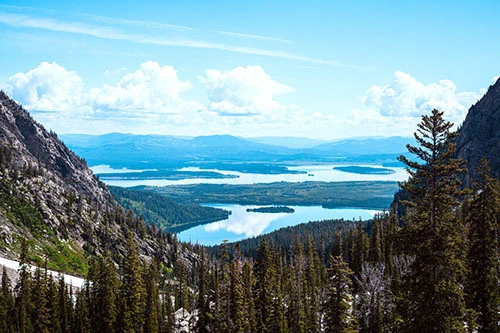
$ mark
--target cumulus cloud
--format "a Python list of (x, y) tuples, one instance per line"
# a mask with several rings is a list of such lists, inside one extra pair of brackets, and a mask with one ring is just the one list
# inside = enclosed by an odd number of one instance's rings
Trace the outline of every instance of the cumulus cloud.
[(458, 125), (464, 120), (468, 110), (473, 103), (477, 102), (485, 92), (483, 88), (478, 92), (459, 92), (455, 83), (448, 79), (426, 84), (406, 73), (398, 71), (394, 75), (394, 79), (392, 83), (383, 86), (375, 85), (369, 88), (361, 100), (364, 106), (360, 109), (352, 110), (348, 122), (357, 123), (361, 125), (380, 128), (386, 131), (391, 128), (393, 134), (411, 133), (411, 129), (419, 122), (422, 115), (429, 114), (431, 110), (435, 108), (445, 112), (446, 119)]
[(134, 72), (126, 75), (115, 85), (105, 85), (101, 88), (94, 88), (89, 90), (89, 100), (95, 109), (102, 110), (120, 110), (151, 111), (163, 113), (177, 113), (185, 107), (184, 102), (179, 95), (182, 92), (190, 89), (191, 85), (189, 81), (181, 81), (178, 76), (176, 70), (171, 66), (160, 66), (159, 62), (149, 61), (141, 64), (140, 68)]
[(39, 66), (25, 73), (20, 72), (10, 77), (7, 84), (7, 91), (19, 101), (27, 108), (31, 110), (56, 111), (68, 111), (81, 103), (81, 99), (84, 87), (82, 79), (74, 71), (70, 71), (55, 62), (50, 63), (46, 62), (42, 62)]
[(456, 119), (463, 119), (469, 107), (482, 96), (483, 92), (457, 92), (457, 87), (451, 80), (443, 79), (436, 83), (424, 84), (408, 74), (398, 71), (394, 75), (394, 80), (390, 85), (384, 86), (379, 86), (375, 85), (369, 88), (366, 94), (362, 99), (363, 104), (368, 108), (373, 110), (386, 117), (419, 117), (435, 108), (444, 111), (447, 116)]
[(157, 62), (149, 61), (141, 64), (138, 69), (123, 76), (116, 84), (84, 89), (83, 80), (76, 72), (69, 70), (58, 64), (44, 62), (34, 69), (24, 73), (17, 73), (9, 78), (6, 89), (10, 95), (28, 109), (36, 114), (36, 118), (50, 128), (62, 133), (74, 132), (89, 133), (100, 133), (112, 131), (162, 133), (170, 126), (193, 124), (200, 124), (204, 122), (199, 111), (205, 109), (200, 103), (183, 99), (180, 95), (191, 88), (191, 83), (180, 79), (175, 69), (170, 66), (162, 66)]
[(206, 70), (203, 76), (199, 76), (199, 80), (205, 87), (210, 102), (209, 109), (222, 115), (267, 115), (272, 116), (273, 114), (286, 112), (287, 107), (274, 100), (277, 96), (288, 93), (293, 92), (293, 88), (276, 81), (259, 66), (248, 66), (246, 67), (237, 67), (230, 71), (224, 73), (217, 70)]

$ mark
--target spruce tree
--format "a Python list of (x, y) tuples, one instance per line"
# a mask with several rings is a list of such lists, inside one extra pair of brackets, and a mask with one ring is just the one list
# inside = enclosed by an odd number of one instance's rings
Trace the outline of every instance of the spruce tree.
[(275, 307), (276, 286), (277, 286), (275, 266), (274, 267), (272, 250), (267, 243), (267, 239), (263, 238), (258, 250), (258, 257), (254, 266), (255, 280), (256, 278), (255, 289), (256, 324), (257, 332), (273, 332), (273, 323)]
[(31, 317), (32, 310), (34, 306), (31, 299), (32, 283), (31, 269), (28, 263), (29, 246), (27, 241), (23, 238), (21, 241), (21, 247), (20, 264), (18, 272), (19, 274), (19, 278), (15, 288), (16, 299), (15, 300), (16, 322), (16, 331), (20, 333), (25, 333), (32, 332), (33, 329)]
[(255, 284), (254, 279), (252, 268), (248, 262), (245, 262), (242, 267), (243, 285), (243, 312), (245, 315), (245, 320), (243, 326), (243, 332), (250, 333), (254, 331), (256, 326), (255, 317), (255, 307), (253, 291), (254, 285)]
[(14, 313), (14, 299), (13, 299), (11, 282), (9, 277), (5, 266), (3, 266), (2, 273), (2, 277), (0, 295), (0, 332), (14, 332), (14, 321), (15, 317), (13, 311)]
[(91, 308), (90, 318), (93, 325), (93, 330), (97, 332), (115, 332), (117, 321), (117, 304), (118, 284), (119, 282), (116, 268), (110, 257), (109, 253), (106, 252), (98, 261), (93, 261), (93, 266), (89, 272), (89, 279), (92, 283), (91, 290), (91, 296), (90, 300)]
[(129, 232), (127, 239), (127, 251), (125, 259), (122, 266), (122, 277), (119, 294), (120, 300), (120, 316), (119, 327), (121, 332), (142, 332), (144, 321), (144, 311), (146, 303), (146, 291), (143, 276), (144, 278), (143, 266), (139, 257), (139, 252), (138, 247), (134, 239), (133, 233)]
[(160, 313), (160, 306), (159, 291), (158, 287), (159, 279), (158, 265), (155, 259), (152, 259), (151, 263), (147, 269), (146, 280), (146, 299), (145, 318), (144, 333), (156, 333), (159, 331)]
[(352, 272), (343, 260), (341, 256), (331, 256), (328, 270), (329, 282), (326, 289), (327, 297), (324, 305), (325, 319), (325, 332), (332, 333), (347, 333), (356, 332), (357, 319), (353, 315), (352, 303), (353, 299), (352, 294), (352, 283), (351, 278)]
[(407, 145), (408, 151), (415, 156), (414, 160), (401, 155), (398, 159), (404, 163), (410, 176), (408, 181), (400, 185), (411, 197), (406, 203), (407, 208), (404, 231), (407, 254), (416, 255), (406, 282), (407, 298), (409, 303), (405, 323), (412, 331), (427, 332), (441, 332), (464, 331), (465, 309), (463, 286), (465, 269), (464, 254), (465, 247), (463, 226), (457, 215), (461, 197), (459, 174), (465, 171), (463, 161), (454, 158), (455, 148), (454, 139), (456, 135), (450, 131), (453, 125), (443, 119), (443, 112), (434, 109), (430, 115), (424, 115), (415, 135), (418, 146)]
[(468, 255), (469, 273), (467, 287), (469, 306), (477, 312), (477, 332), (498, 332), (500, 319), (499, 311), (500, 307), (500, 287), (498, 282), (500, 278), (500, 246), (498, 237), (500, 233), (500, 182), (490, 175), (491, 170), (485, 158), (477, 172), (479, 176), (474, 185), (472, 197), (468, 207), (466, 216), (469, 227), (469, 234), (470, 246)]

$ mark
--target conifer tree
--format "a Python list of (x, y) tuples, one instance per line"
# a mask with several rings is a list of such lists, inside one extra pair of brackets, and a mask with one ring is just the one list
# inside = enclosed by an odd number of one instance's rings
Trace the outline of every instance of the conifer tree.
[(298, 235), (296, 235), (292, 249), (292, 255), (290, 261), (290, 267), (288, 271), (289, 279), (289, 286), (288, 290), (289, 294), (288, 321), (288, 325), (290, 328), (291, 332), (298, 333), (305, 332), (306, 319), (305, 308), (305, 300), (306, 296), (304, 288), (306, 276), (305, 277), (306, 262), (306, 258), (304, 254), (303, 246)]
[(117, 312), (118, 314), (117, 303), (118, 285), (119, 281), (116, 269), (107, 251), (98, 261), (94, 261), (89, 272), (89, 279), (92, 283), (91, 290), (91, 296), (90, 300), (91, 308), (90, 318), (93, 325), (93, 331), (100, 332), (115, 332), (117, 321)]
[(416, 256), (405, 284), (408, 291), (409, 310), (406, 316), (405, 324), (413, 330), (423, 332), (447, 332), (464, 330), (465, 309), (463, 288), (465, 267), (464, 260), (464, 229), (456, 214), (461, 196), (459, 174), (464, 171), (464, 162), (454, 158), (455, 148), (453, 141), (456, 135), (450, 131), (453, 124), (443, 119), (443, 112), (434, 109), (430, 115), (424, 115), (415, 135), (418, 146), (407, 145), (408, 150), (417, 159), (410, 159), (402, 155), (398, 159), (405, 164), (411, 178), (400, 186), (409, 193), (410, 199), (405, 203), (407, 207), (404, 229), (406, 252)]
[(158, 264), (154, 258), (147, 269), (146, 280), (146, 301), (145, 316), (144, 333), (156, 333), (159, 331), (160, 313), (160, 304), (158, 284), (159, 284), (159, 279)]
[(11, 282), (9, 277), (5, 266), (3, 266), (2, 275), (1, 287), (0, 294), (0, 332), (14, 332), (14, 299), (13, 299)]
[(202, 248), (199, 270), (198, 296), (197, 301), (197, 307), (199, 310), (199, 318), (197, 324), (198, 331), (201, 333), (209, 332), (210, 310), (209, 302), (208, 277), (205, 248)]
[(320, 331), (319, 310), (319, 296), (320, 274), (319, 272), (322, 268), (319, 263), (319, 259), (317, 251), (316, 252), (314, 242), (311, 236), (307, 234), (306, 241), (307, 248), (306, 249), (307, 262), (306, 269), (306, 296), (305, 300), (306, 308), (306, 332), (316, 332)]
[(18, 272), (19, 274), (19, 278), (15, 288), (16, 297), (15, 301), (16, 321), (17, 325), (16, 331), (20, 333), (26, 333), (31, 332), (33, 328), (30, 316), (32, 312), (33, 304), (31, 300), (32, 278), (30, 270), (30, 266), (28, 263), (28, 254), (29, 250), (28, 243), (24, 237), (21, 241), (21, 247), (20, 264)]
[(44, 273), (39, 267), (35, 271), (33, 282), (33, 287), (31, 295), (32, 297), (31, 301), (33, 306), (36, 307), (36, 311), (33, 307), (31, 313), (34, 332), (48, 333), (50, 328), (50, 318), (48, 305), (47, 288), (47, 277), (46, 270)]
[(498, 332), (500, 320), (500, 286), (498, 282), (500, 278), (500, 246), (498, 238), (500, 234), (500, 186), (499, 181), (490, 175), (491, 170), (487, 161), (483, 159), (477, 173), (479, 176), (474, 186), (472, 198), (468, 208), (467, 221), (469, 225), (469, 236), (470, 244), (468, 256), (469, 272), (467, 287), (469, 306), (477, 312), (478, 332)]
[(326, 292), (327, 296), (326, 301), (324, 306), (325, 310), (325, 332), (332, 333), (347, 333), (356, 332), (357, 320), (353, 314), (352, 303), (352, 282), (350, 277), (352, 273), (348, 266), (343, 260), (341, 256), (331, 256), (328, 271), (329, 281)]
[(254, 331), (256, 326), (255, 319), (255, 307), (253, 291), (254, 285), (254, 278), (252, 268), (248, 262), (245, 262), (242, 267), (243, 287), (243, 312), (245, 315), (245, 319), (242, 331), (246, 333), (250, 333)]
[(90, 295), (91, 293), (89, 281), (85, 280), (83, 286), (81, 290), (75, 293), (75, 306), (73, 319), (71, 325), (71, 332), (80, 333), (90, 333), (92, 330), (90, 315)]
[(139, 251), (132, 232), (129, 232), (127, 239), (127, 251), (125, 259), (122, 266), (122, 277), (119, 294), (120, 300), (120, 315), (119, 323), (120, 331), (127, 333), (130, 332), (141, 332), (144, 324), (144, 312), (146, 300), (146, 291), (143, 276), (144, 278), (143, 266), (139, 257)]
[(265, 238), (263, 238), (258, 250), (258, 257), (254, 267), (255, 277), (256, 281), (255, 288), (256, 324), (257, 332), (273, 332), (273, 319), (274, 319), (276, 288), (277, 285), (275, 268), (273, 262), (273, 254)]

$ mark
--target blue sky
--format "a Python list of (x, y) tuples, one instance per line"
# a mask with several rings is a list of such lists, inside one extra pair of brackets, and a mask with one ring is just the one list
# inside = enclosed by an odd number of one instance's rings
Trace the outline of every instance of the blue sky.
[(434, 108), (444, 110), (447, 118), (459, 125), (470, 106), (477, 101), (500, 74), (500, 44), (498, 40), (498, 17), (500, 5), (497, 1), (145, 1), (2, 1), (0, 5), (0, 87), (21, 103), (46, 127), (61, 133), (83, 133), (98, 134), (110, 132), (195, 136), (199, 135), (228, 134), (246, 137), (267, 136), (293, 136), (326, 139), (360, 136), (412, 135), (422, 115)]

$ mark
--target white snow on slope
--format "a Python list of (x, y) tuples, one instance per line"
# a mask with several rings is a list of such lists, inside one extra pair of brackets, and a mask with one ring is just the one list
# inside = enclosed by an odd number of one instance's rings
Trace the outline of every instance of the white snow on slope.
[[(66, 274), (63, 274), (66, 283), (75, 287), (80, 288), (83, 286), (84, 280), (83, 278), (70, 275)], [(0, 257), (0, 266), (6, 266), (6, 267), (14, 270), (18, 270), (20, 265), (19, 266), (19, 262), (12, 260)], [(53, 275), (51, 276), (57, 277), (59, 273), (54, 271), (48, 270), (48, 272)], [(31, 267), (33, 271), (37, 268), (35, 266), (31, 266)]]

